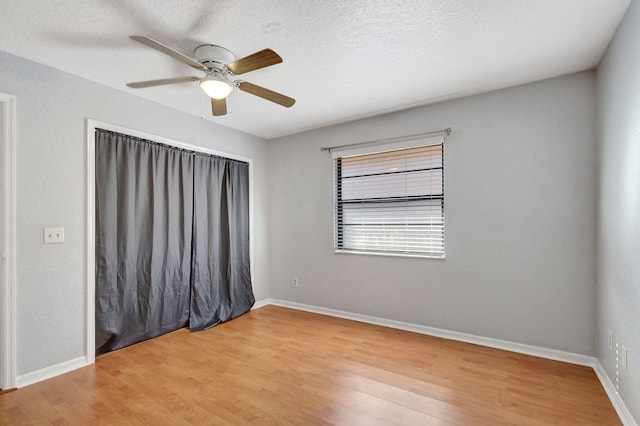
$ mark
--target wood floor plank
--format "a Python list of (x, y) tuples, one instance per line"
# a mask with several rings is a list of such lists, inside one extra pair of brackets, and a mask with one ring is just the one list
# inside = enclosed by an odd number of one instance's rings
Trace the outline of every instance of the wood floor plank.
[(544, 425), (551, 424), (620, 425), (620, 421), (592, 369), (490, 348), (268, 305), (234, 320), (197, 334), (181, 330), (98, 357), (95, 364), (40, 383), (0, 395), (0, 424), (52, 425), (107, 424), (150, 425), (224, 425), (255, 424), (310, 425), (380, 425)]

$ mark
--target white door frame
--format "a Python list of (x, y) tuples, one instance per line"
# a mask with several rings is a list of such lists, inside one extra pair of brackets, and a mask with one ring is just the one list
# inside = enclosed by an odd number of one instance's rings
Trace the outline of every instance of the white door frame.
[(16, 222), (16, 96), (0, 93), (0, 119), (2, 123), (0, 135), (1, 165), (0, 206), (2, 210), (0, 216), (0, 345), (0, 389), (11, 389), (16, 388)]

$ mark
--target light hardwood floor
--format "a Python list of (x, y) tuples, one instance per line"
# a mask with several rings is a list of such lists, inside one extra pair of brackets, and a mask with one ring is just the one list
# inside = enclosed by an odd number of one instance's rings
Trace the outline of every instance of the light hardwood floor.
[(98, 357), (96, 364), (0, 396), (0, 423), (4, 425), (34, 424), (73, 425), (97, 424), (214, 425), (254, 423), (308, 425), (320, 424), (369, 425), (379, 424), (424, 425), (438, 424), (481, 425), (509, 424), (518, 425), (573, 424), (613, 425), (621, 423), (592, 369), (489, 348), (268, 305), (205, 332), (192, 333), (182, 330), (130, 347)]

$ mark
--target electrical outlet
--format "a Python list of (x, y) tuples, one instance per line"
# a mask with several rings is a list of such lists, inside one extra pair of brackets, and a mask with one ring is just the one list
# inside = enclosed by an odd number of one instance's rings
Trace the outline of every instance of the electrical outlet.
[(293, 277), (292, 282), (293, 287), (298, 287), (298, 279), (297, 277)]
[(622, 345), (620, 349), (621, 349), (620, 353), (621, 363), (624, 368), (627, 369), (628, 365), (627, 363), (628, 353), (627, 347)]
[(611, 352), (612, 350), (613, 352), (613, 344), (614, 338), (613, 333), (611, 329), (609, 329), (608, 332), (608, 346)]
[(64, 228), (60, 227), (54, 228), (44, 228), (44, 244), (59, 243), (64, 243)]

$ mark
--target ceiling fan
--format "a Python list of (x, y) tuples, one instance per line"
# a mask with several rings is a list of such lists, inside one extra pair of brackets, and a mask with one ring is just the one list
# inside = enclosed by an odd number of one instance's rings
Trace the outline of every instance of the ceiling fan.
[(199, 81), (200, 88), (211, 98), (212, 115), (221, 116), (227, 114), (226, 98), (235, 88), (286, 107), (290, 107), (296, 103), (294, 99), (254, 84), (241, 80), (233, 80), (234, 76), (277, 64), (282, 62), (282, 58), (271, 49), (265, 49), (240, 59), (236, 59), (235, 54), (221, 46), (207, 44), (197, 47), (194, 52), (196, 60), (160, 42), (148, 37), (134, 35), (129, 38), (177, 59), (194, 68), (205, 73), (203, 77), (190, 76), (128, 83), (127, 86), (133, 88), (142, 88), (170, 84)]

